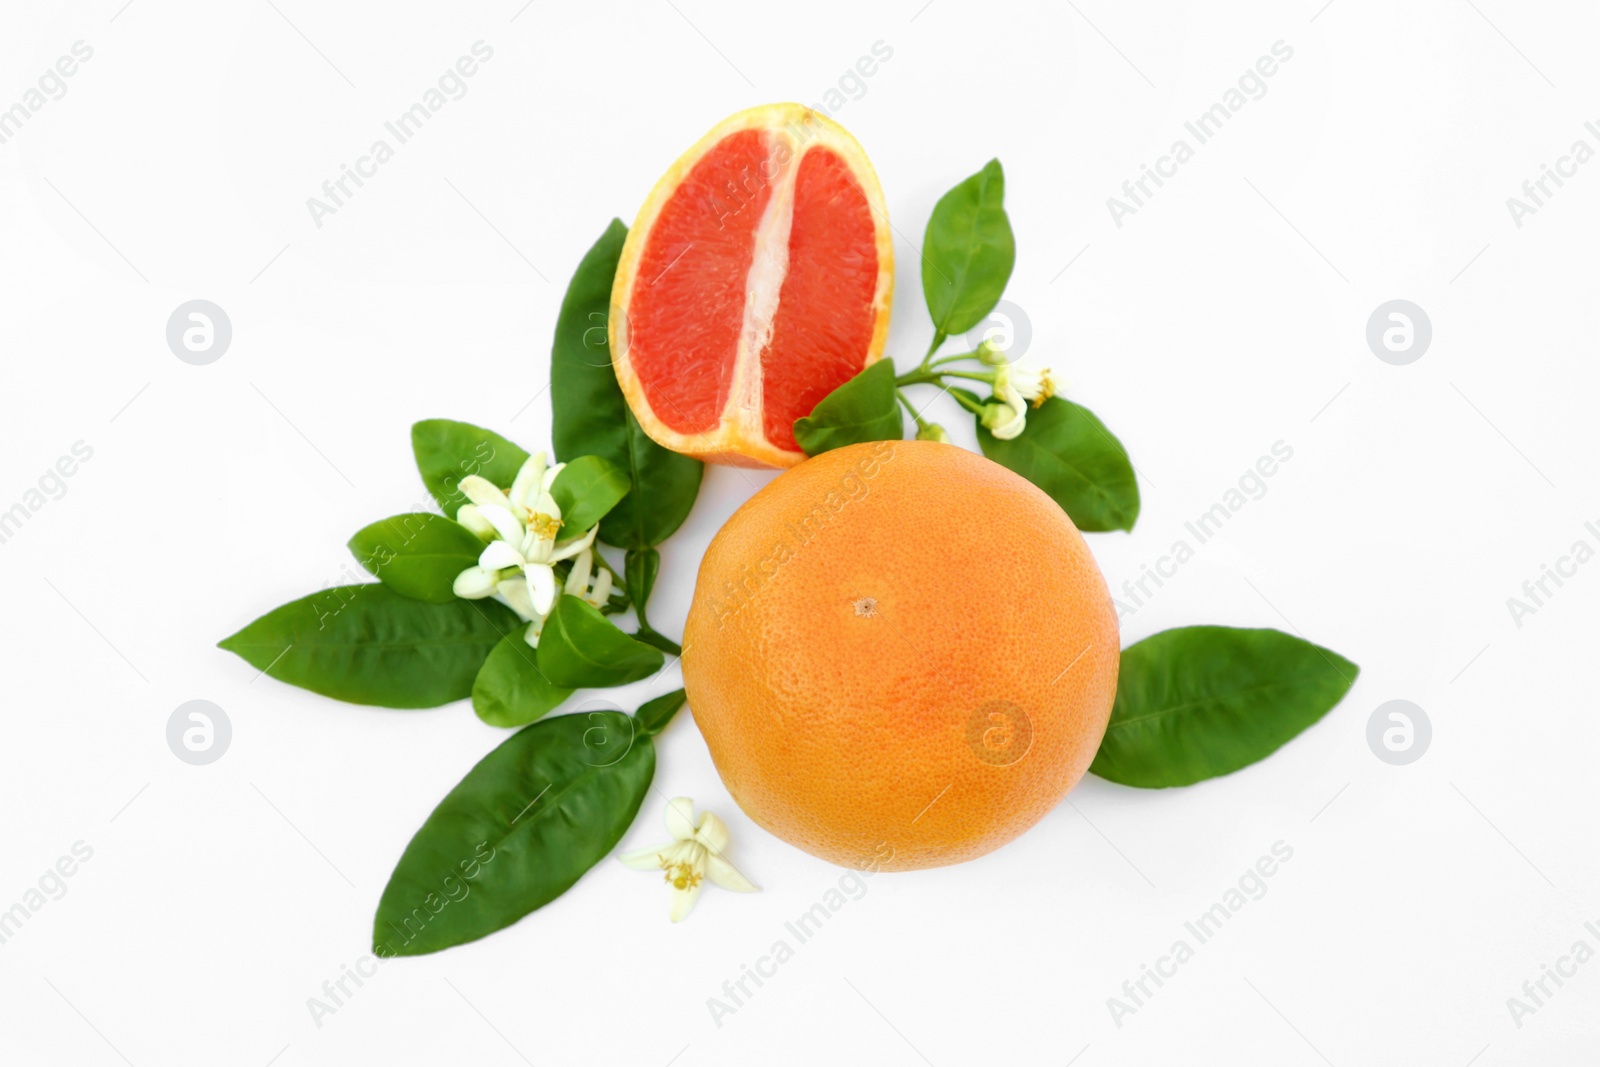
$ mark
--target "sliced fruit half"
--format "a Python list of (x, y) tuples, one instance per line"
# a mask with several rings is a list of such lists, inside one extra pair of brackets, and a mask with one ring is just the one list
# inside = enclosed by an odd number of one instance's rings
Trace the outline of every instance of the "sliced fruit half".
[(714, 462), (788, 468), (805, 458), (793, 436), (793, 424), (835, 388), (880, 357), (886, 339), (893, 282), (892, 237), (877, 177), (856, 139), (827, 117), (799, 104), (774, 104), (743, 111), (723, 121), (678, 160), (653, 188), (625, 242), (612, 294), (610, 333), (617, 377), (637, 420), (652, 438), (668, 448)]

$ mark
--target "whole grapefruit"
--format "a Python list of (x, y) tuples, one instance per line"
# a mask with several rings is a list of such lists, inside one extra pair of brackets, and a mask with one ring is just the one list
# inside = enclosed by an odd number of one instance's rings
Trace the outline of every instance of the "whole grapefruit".
[(1113, 706), (1119, 660), (1118, 626), (1106, 583), (1075, 525), (1045, 493), (1022, 477), (972, 452), (940, 442), (898, 441), (859, 444), (823, 453), (782, 474), (748, 500), (716, 535), (704, 556), (685, 630), (682, 664), (689, 705), (730, 794), (758, 825), (815, 856), (856, 869), (907, 870), (956, 863), (989, 853), (1035, 825), (1078, 782), (1095, 755)]

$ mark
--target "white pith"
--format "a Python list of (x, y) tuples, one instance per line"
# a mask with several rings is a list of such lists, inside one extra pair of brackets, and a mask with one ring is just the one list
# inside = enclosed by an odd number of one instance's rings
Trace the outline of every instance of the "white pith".
[(773, 323), (789, 264), (789, 240), (793, 217), (795, 184), (803, 152), (794, 152), (784, 132), (771, 131), (767, 148), (770, 155), (778, 152), (782, 144), (791, 148), (791, 155), (774, 180), (770, 196), (754, 232), (754, 255), (746, 278), (744, 311), (734, 364), (735, 374), (723, 416), (760, 431), (762, 427), (764, 402), (761, 358), (771, 341)]

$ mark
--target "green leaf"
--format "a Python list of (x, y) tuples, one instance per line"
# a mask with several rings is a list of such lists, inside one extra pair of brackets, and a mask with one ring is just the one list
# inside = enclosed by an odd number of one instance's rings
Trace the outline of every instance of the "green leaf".
[(640, 707), (634, 717), (641, 731), (653, 737), (659, 734), (684, 705), (686, 700), (686, 692), (682, 689), (678, 689), (648, 702)]
[(945, 194), (936, 205), (926, 228), (921, 266), (924, 294), (934, 325), (941, 336), (964, 333), (982, 320), (998, 303), (1012, 272), (1015, 258), (1014, 236), (1003, 205), (1004, 175), (997, 158)]
[(535, 649), (526, 643), (526, 623), (505, 636), (492, 650), (476, 676), (471, 693), (474, 710), (481, 720), (493, 726), (514, 727), (531, 723), (556, 708), (572, 693), (571, 689), (554, 686), (538, 669)]
[(403, 596), (386, 585), (375, 583), (331, 588), (279, 607), (218, 644), (273, 678), (343, 701), (397, 708), (430, 708), (470, 696), (478, 670), (503, 635), (518, 625), (516, 614), (497, 601), (456, 599), (446, 604), (432, 604)]
[(527, 452), (512, 442), (492, 431), (466, 423), (443, 419), (431, 419), (416, 423), (412, 428), (412, 445), (419, 471), (427, 488), (445, 514), (453, 519), (457, 511), (467, 500), (457, 487), (461, 478), (477, 473), (501, 489), (509, 487), (528, 456)]
[(662, 652), (638, 641), (618, 628), (588, 603), (575, 596), (560, 595), (540, 637), (537, 659), (541, 673), (555, 685), (572, 689), (621, 685), (648, 677), (661, 669), (664, 663)]
[(608, 334), (611, 289), (627, 229), (615, 219), (585, 256), (570, 282), (556, 324), (551, 369), (554, 449), (557, 457), (566, 461), (582, 455), (597, 455), (612, 462), (626, 474), (633, 488), (600, 522), (599, 540), (627, 549), (660, 544), (680, 526), (693, 506), (705, 466), (699, 461), (661, 447), (644, 433), (625, 401), (613, 370)]
[(655, 548), (629, 549), (625, 554), (624, 569), (624, 580), (641, 627), (649, 628), (646, 614), (646, 606), (659, 573), (660, 555)]
[(809, 415), (795, 421), (794, 430), (797, 442), (809, 456), (855, 443), (885, 440), (900, 440), (903, 436), (903, 422), (896, 397), (895, 368), (889, 359), (880, 359), (838, 387), (821, 400)]
[(407, 513), (375, 522), (357, 532), (349, 542), (349, 547), (361, 565), (390, 588), (404, 596), (439, 604), (454, 601), (453, 582), (462, 570), (475, 565), (485, 543), (470, 531), (452, 520), (428, 513)]
[(1135, 473), (1125, 448), (1089, 409), (1055, 396), (1038, 408), (1028, 411), (1025, 429), (1016, 439), (1000, 440), (978, 422), (977, 434), (982, 454), (1029, 479), (1052, 497), (1083, 532), (1133, 529), (1141, 506)]
[(1122, 652), (1117, 692), (1108, 730), (1090, 770), (1097, 775), (1125, 785), (1154, 788), (1186, 785), (1232, 772), (1264, 758), (1318, 720), (1346, 695), (1360, 669), (1339, 654), (1276, 630), (1197, 626), (1164, 631), (1131, 646)]
[(488, 753), (438, 805), (406, 847), (381, 897), (374, 922), (373, 951), (381, 957), (421, 955), (476, 940), (513, 923), (560, 896), (614, 848), (636, 816), (654, 775), (655, 747), (626, 714), (609, 710), (561, 716), (525, 727)]
[(562, 534), (564, 538), (587, 531), (628, 494), (631, 484), (627, 475), (613, 463), (599, 456), (585, 455), (569, 461), (552, 482), (550, 493), (562, 511)]

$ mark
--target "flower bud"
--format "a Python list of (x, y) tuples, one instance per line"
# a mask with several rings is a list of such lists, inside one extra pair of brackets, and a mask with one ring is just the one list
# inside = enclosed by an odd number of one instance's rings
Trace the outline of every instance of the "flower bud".
[(1004, 350), (991, 339), (986, 339), (978, 345), (976, 353), (980, 361), (989, 366), (1002, 366), (1009, 362)]
[(932, 423), (921, 426), (916, 435), (917, 440), (945, 443), (949, 442), (948, 434), (942, 425)]
[(1021, 433), (1025, 425), (1025, 407), (1020, 408), (1004, 403), (991, 403), (986, 405), (980, 418), (984, 427), (990, 430), (994, 437), (1003, 440), (1013, 439)]

